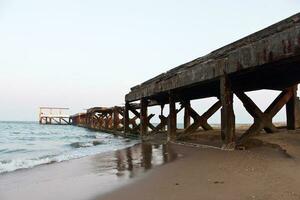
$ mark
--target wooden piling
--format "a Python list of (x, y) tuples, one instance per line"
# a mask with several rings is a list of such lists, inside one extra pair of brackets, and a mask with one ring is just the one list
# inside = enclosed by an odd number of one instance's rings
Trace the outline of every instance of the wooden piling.
[(113, 110), (113, 123), (114, 131), (118, 131), (119, 123), (120, 122), (119, 113), (118, 107), (115, 106)]
[(125, 133), (129, 133), (130, 130), (129, 125), (130, 120), (129, 113), (129, 106), (130, 106), (129, 102), (125, 102), (124, 115), (124, 120), (123, 118), (124, 122), (124, 131)]
[(191, 105), (189, 99), (188, 101), (184, 101), (183, 103), (184, 107), (184, 129), (185, 129), (190, 126), (191, 122), (191, 118), (190, 113)]
[(174, 140), (176, 139), (177, 121), (177, 117), (176, 104), (175, 100), (174, 95), (171, 91), (169, 94), (169, 109), (168, 126), (168, 140)]
[(229, 77), (225, 74), (220, 79), (220, 98), (222, 107), (221, 110), (221, 135), (223, 142), (223, 144), (225, 147), (234, 143), (235, 141), (235, 117), (233, 107), (233, 92), (231, 88), (230, 83)]
[(143, 98), (142, 98), (140, 102), (141, 104), (140, 121), (141, 127), (140, 125), (141, 130), (140, 128), (140, 134), (142, 138), (144, 136), (147, 135), (148, 131), (148, 113), (147, 111), (148, 103), (147, 99)]
[(286, 110), (287, 128), (289, 130), (295, 130), (297, 127), (297, 122), (296, 120), (298, 116), (297, 115), (298, 113), (296, 109), (298, 109), (296, 105), (297, 101), (297, 85), (295, 85), (291, 87), (291, 92), (292, 92), (290, 100), (287, 102), (286, 106)]

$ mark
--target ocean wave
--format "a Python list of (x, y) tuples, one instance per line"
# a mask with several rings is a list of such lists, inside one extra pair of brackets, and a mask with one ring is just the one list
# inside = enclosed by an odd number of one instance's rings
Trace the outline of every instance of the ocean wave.
[(11, 150), (7, 149), (3, 151), (3, 152), (7, 154), (18, 153), (23, 153), (29, 151), (26, 149), (9, 149)]
[(20, 169), (31, 168), (35, 166), (44, 164), (48, 164), (56, 162), (55, 158), (49, 156), (49, 157), (33, 159), (21, 159), (9, 160), (5, 160), (0, 162), (0, 174), (2, 173), (14, 171)]
[[(58, 155), (54, 155), (40, 156), (42, 157), (27, 159), (29, 158), (23, 158), (8, 160), (4, 160), (0, 161), (0, 174), (1, 174), (18, 170), (32, 168), (41, 165), (56, 163), (80, 158), (105, 152), (110, 150), (110, 151), (131, 146), (137, 142), (132, 141), (134, 142), (131, 143), (126, 145), (119, 146), (115, 148), (111, 149), (100, 149), (97, 151), (93, 150), (95, 149), (87, 150), (90, 148), (86, 148), (85, 147), (86, 151), (80, 150), (76, 151), (72, 151), (56, 154)], [(88, 143), (93, 144), (91, 145), (96, 146), (104, 143), (100, 141), (93, 141)]]
[(83, 157), (127, 147), (137, 143), (137, 141), (129, 141), (116, 137), (112, 135), (100, 132), (91, 132), (88, 130), (82, 128), (71, 126), (41, 126), (37, 123), (23, 123), (16, 122), (12, 123), (0, 123), (0, 173), (4, 173), (26, 168), (32, 168), (39, 165), (47, 164), (80, 158)]

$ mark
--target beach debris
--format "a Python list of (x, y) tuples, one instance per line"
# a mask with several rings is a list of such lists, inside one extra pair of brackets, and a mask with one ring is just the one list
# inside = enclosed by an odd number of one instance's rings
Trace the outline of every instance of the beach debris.
[(224, 184), (224, 181), (215, 181), (212, 183), (217, 184)]
[(75, 148), (82, 148), (95, 146), (100, 145), (104, 143), (103, 141), (95, 140), (91, 142), (75, 142), (69, 145), (72, 147)]

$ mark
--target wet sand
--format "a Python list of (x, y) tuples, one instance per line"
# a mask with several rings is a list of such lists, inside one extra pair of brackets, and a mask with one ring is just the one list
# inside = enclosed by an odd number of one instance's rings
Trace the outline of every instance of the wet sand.
[(0, 200), (29, 199), (65, 199), (82, 199), (105, 200), (134, 199), (152, 200), (169, 199), (173, 200), (192, 199), (219, 200), (217, 199), (239, 200), (257, 199), (262, 200), (269, 199), (300, 200), (300, 131), (283, 132), (274, 134), (262, 134), (251, 141), (248, 150), (238, 151), (223, 151), (211, 148), (197, 148), (173, 144), (165, 145), (153, 145), (147, 144), (139, 145), (119, 151), (106, 153), (66, 162), (40, 166), (33, 169), (19, 171), (0, 175)]
[(31, 169), (26, 169), (0, 175), (0, 200), (18, 200), (22, 199), (41, 200), (63, 199), (78, 200), (92, 199), (96, 197), (100, 194), (106, 193), (131, 182), (136, 177), (142, 177), (145, 172), (152, 168), (170, 162), (178, 157), (168, 145), (139, 144), (122, 150), (104, 153), (79, 159), (39, 166)]
[(300, 131), (296, 132), (292, 131), (269, 135), (262, 135), (254, 140), (252, 148), (242, 151), (222, 151), (214, 149), (207, 149), (179, 146), (173, 145), (172, 148), (182, 157), (173, 162), (153, 170), (148, 173), (145, 177), (105, 195), (99, 196), (96, 200), (111, 200), (128, 199), (135, 200), (139, 199), (148, 200), (158, 200), (162, 199), (177, 200), (187, 199), (192, 200), (197, 200), (201, 199), (208, 200), (244, 200), (249, 200), (253, 199), (264, 200), (268, 199), (281, 200), (300, 200)]

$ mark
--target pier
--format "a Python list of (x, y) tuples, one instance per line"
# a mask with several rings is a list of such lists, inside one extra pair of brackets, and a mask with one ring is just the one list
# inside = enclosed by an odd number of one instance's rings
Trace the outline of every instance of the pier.
[[(202, 132), (210, 131), (214, 128), (208, 123), (208, 119), (220, 109), (221, 113), (221, 125), (219, 133), (223, 148), (228, 149), (235, 148), (236, 145), (241, 145), (251, 137), (263, 131), (273, 134), (279, 130), (273, 123), (272, 118), (286, 105), (287, 130), (294, 130), (300, 127), (300, 102), (297, 96), (297, 86), (300, 82), (300, 13), (291, 17), (219, 49), (209, 54), (174, 68), (132, 88), (125, 98), (125, 106), (109, 108), (98, 107), (89, 109), (85, 114), (71, 116), (74, 125), (83, 123), (85, 127), (98, 129), (102, 131), (119, 133), (124, 135), (135, 134), (143, 139), (156, 134), (164, 134), (167, 139), (173, 141), (187, 137), (201, 128)], [(236, 134), (236, 130), (233, 96), (235, 95), (240, 99), (248, 113), (253, 117), (255, 123), (247, 130), (240, 134)], [(255, 91), (264, 89), (280, 91), (281, 92), (264, 112), (247, 96), (246, 92)], [(200, 99), (214, 97), (216, 100), (206, 112), (201, 114), (196, 112), (191, 105), (192, 100)], [(184, 112), (183, 130), (177, 127), (178, 122), (177, 115), (180, 111)], [(160, 106), (161, 113), (149, 113), (148, 108), (154, 106)], [(154, 126), (150, 121), (155, 115), (159, 116), (160, 122)], [(166, 115), (163, 111), (167, 106), (170, 114)]]
[(41, 124), (60, 125), (67, 125), (71, 124), (71, 121), (70, 116), (65, 113), (69, 108), (50, 107), (40, 107), (39, 110), (39, 123)]

